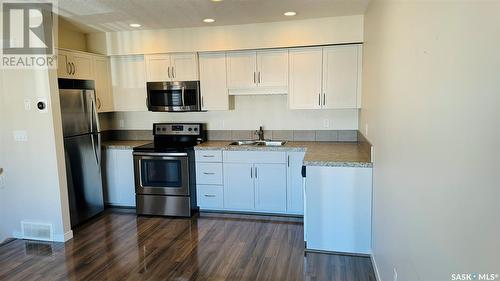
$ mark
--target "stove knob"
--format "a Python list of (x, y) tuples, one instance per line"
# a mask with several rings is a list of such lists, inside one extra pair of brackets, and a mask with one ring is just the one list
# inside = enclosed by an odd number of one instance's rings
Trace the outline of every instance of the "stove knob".
[[(193, 129), (192, 128), (188, 128), (188, 131), (192, 131)], [(196, 129), (195, 128), (195, 130), (196, 130)]]
[(156, 131), (160, 131), (162, 129), (158, 127), (157, 126)]
[(194, 128), (194, 131), (198, 131), (198, 128)]

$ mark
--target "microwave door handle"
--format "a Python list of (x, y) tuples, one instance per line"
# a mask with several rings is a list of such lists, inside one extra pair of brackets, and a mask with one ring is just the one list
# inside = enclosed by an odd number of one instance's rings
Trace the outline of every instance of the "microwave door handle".
[(181, 89), (182, 101), (182, 106), (185, 106), (185, 89), (184, 85)]

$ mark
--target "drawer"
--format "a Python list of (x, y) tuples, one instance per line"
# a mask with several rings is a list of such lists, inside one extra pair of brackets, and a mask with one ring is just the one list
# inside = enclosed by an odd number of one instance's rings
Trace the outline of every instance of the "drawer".
[(222, 163), (209, 163), (198, 162), (196, 165), (196, 180), (197, 184), (212, 185), (222, 185), (223, 181)]
[(277, 164), (286, 163), (286, 152), (268, 151), (223, 151), (223, 162), (236, 163), (275, 163)]
[(223, 186), (213, 186), (197, 185), (197, 203), (200, 209), (223, 209)]
[(222, 151), (220, 150), (196, 150), (195, 153), (195, 161), (200, 162), (222, 162)]

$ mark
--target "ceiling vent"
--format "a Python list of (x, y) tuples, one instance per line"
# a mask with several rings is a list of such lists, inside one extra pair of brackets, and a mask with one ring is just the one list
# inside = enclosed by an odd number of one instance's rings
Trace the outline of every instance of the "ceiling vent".
[(22, 234), (22, 238), (28, 240), (54, 241), (53, 240), (53, 224), (39, 223), (21, 221)]

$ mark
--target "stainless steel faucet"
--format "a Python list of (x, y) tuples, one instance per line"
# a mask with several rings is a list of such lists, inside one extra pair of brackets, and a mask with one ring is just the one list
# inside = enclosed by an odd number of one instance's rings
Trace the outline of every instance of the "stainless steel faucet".
[(259, 141), (263, 141), (264, 139), (264, 133), (263, 126), (261, 126), (260, 125), (259, 130), (255, 131), (255, 134), (258, 135), (258, 139)]

